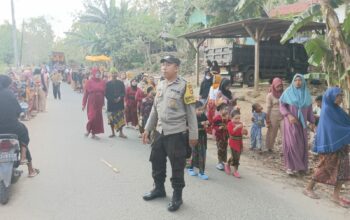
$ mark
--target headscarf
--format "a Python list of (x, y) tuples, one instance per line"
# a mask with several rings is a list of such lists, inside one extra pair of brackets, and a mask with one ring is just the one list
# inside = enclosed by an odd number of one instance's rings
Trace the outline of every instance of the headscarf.
[[(130, 81), (130, 85), (133, 90), (137, 90), (137, 81), (138, 80), (134, 79)], [(136, 82), (136, 85), (135, 86), (131, 84), (134, 82)]]
[(221, 81), (221, 75), (215, 74), (213, 76), (213, 81), (212, 88), (215, 89), (219, 88)]
[(328, 89), (325, 93), (323, 97), (322, 105), (322, 109), (319, 123), (317, 129), (317, 133), (315, 143), (313, 150), (318, 153), (332, 153), (337, 151), (346, 145), (350, 144), (350, 117), (339, 105), (335, 104), (335, 102), (337, 95), (341, 94), (341, 89), (337, 87), (333, 87)]
[(280, 84), (281, 85), (283, 86), (283, 82), (282, 79), (281, 79), (277, 77), (275, 78), (274, 78), (270, 87), (269, 92), (272, 93), (273, 96), (278, 99), (280, 98), (283, 92), (283, 88), (282, 91), (277, 91), (276, 87), (277, 88)]
[(99, 70), (97, 67), (93, 67), (95, 68), (92, 68), (91, 73), (92, 75), (92, 79), (94, 80), (98, 80), (100, 79), (96, 78), (96, 74), (100, 71)]
[(224, 95), (229, 99), (231, 100), (232, 98), (232, 94), (230, 90), (226, 89), (227, 86), (230, 85), (230, 80), (225, 78), (221, 81), (221, 83), (219, 89), (222, 93)]
[[(309, 91), (306, 84), (305, 78), (300, 74), (296, 74), (293, 79), (292, 83), (283, 93), (280, 99), (281, 102), (290, 105), (297, 107), (298, 111), (298, 118), (299, 120), (302, 124), (303, 128), (306, 128), (306, 124), (305, 120), (301, 111), (304, 108), (309, 107), (312, 103), (312, 99)], [(294, 82), (296, 78), (300, 77), (302, 81), (302, 85), (301, 88), (297, 88), (294, 86)]]

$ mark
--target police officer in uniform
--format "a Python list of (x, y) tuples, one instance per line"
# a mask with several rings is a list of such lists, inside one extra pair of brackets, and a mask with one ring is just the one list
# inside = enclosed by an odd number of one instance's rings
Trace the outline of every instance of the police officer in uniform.
[(193, 94), (192, 86), (182, 78), (178, 74), (180, 63), (180, 59), (170, 55), (165, 57), (161, 61), (161, 69), (165, 80), (160, 81), (157, 87), (157, 92), (153, 107), (146, 125), (143, 137), (144, 144), (148, 143), (148, 138), (151, 131), (156, 130), (150, 157), (150, 161), (152, 164), (152, 176), (154, 180), (154, 189), (142, 197), (147, 201), (166, 196), (164, 185), (166, 174), (166, 157), (169, 158), (172, 170), (171, 182), (173, 189), (173, 196), (168, 206), (168, 211), (177, 211), (182, 204), (182, 191), (185, 186), (184, 177), (184, 170), (186, 162), (186, 156), (189, 152), (190, 146), (195, 146), (198, 141), (198, 132), (197, 121), (194, 104), (195, 100)]

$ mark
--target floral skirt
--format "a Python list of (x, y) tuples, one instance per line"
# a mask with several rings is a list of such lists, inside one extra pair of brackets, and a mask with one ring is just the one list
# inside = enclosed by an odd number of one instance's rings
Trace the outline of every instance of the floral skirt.
[(315, 174), (314, 172), (313, 180), (317, 182), (331, 185), (335, 185), (339, 182), (346, 181), (350, 181), (350, 169), (349, 150), (348, 146), (343, 148), (334, 153), (324, 154), (320, 154), (320, 160), (318, 165), (315, 169)]
[(109, 125), (113, 126), (116, 131), (118, 131), (125, 125), (124, 112), (123, 110), (119, 110), (121, 111), (113, 112), (108, 112), (108, 117)]
[(213, 133), (212, 130), (213, 132), (213, 127), (211, 126), (213, 122), (213, 119), (215, 116), (216, 109), (215, 100), (210, 100), (208, 101), (207, 112), (207, 116), (209, 123), (210, 121), (210, 126), (208, 126), (207, 131), (208, 134), (212, 134)]

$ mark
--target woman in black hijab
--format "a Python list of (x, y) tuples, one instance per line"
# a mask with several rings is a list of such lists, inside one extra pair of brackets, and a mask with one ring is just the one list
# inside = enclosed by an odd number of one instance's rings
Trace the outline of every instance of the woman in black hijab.
[(235, 108), (237, 104), (237, 98), (235, 98), (233, 94), (230, 90), (230, 88), (231, 84), (229, 79), (224, 78), (221, 82), (217, 96), (216, 102), (216, 106), (220, 106), (223, 103), (227, 104), (229, 109), (228, 109), (230, 113), (233, 110), (239, 110)]
[(199, 99), (204, 105), (207, 100), (209, 94), (210, 88), (211, 87), (213, 82), (213, 77), (209, 70), (208, 72), (206, 72), (205, 76), (201, 84), (199, 94)]

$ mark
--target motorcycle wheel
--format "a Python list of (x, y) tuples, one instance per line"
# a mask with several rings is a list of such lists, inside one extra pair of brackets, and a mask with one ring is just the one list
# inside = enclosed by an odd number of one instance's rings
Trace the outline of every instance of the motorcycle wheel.
[(6, 187), (3, 181), (1, 181), (0, 184), (0, 203), (4, 205), (9, 201), (9, 187)]

